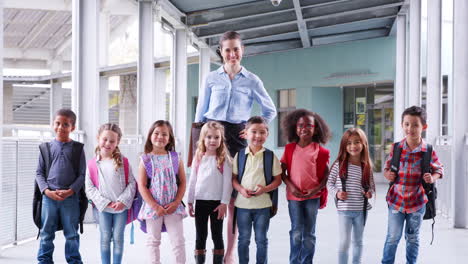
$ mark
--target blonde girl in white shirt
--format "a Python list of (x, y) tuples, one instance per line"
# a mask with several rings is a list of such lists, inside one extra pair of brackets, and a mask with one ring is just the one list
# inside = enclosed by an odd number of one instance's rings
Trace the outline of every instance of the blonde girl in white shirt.
[[(214, 245), (213, 256), (213, 264), (219, 264), (223, 263), (224, 251), (224, 245), (222, 232), (223, 228), (223, 220), (226, 215), (227, 206), (230, 200), (232, 192), (232, 162), (225, 144), (224, 127), (219, 123), (215, 121), (210, 121), (205, 124), (201, 130), (191, 174), (189, 182), (188, 203), (190, 216), (195, 217), (196, 235), (195, 260), (197, 264), (201, 263), (205, 263), (206, 251), (206, 242), (208, 230), (208, 218), (210, 221), (211, 233)], [(193, 204), (195, 200), (195, 209)]]

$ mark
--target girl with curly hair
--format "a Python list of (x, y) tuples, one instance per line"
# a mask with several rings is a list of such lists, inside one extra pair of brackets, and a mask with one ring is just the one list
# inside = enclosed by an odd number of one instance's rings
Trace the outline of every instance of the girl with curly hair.
[(285, 146), (285, 150), (281, 161), (284, 172), (283, 180), (287, 186), (287, 196), (290, 219), (291, 219), (290, 242), (290, 263), (312, 263), (315, 250), (315, 228), (318, 209), (323, 208), (326, 204), (327, 193), (326, 185), (328, 174), (329, 150), (321, 146), (321, 144), (326, 144), (330, 137), (330, 131), (328, 126), (322, 118), (316, 113), (303, 109), (298, 109), (288, 114), (282, 122), (282, 128), (287, 138), (290, 143)]

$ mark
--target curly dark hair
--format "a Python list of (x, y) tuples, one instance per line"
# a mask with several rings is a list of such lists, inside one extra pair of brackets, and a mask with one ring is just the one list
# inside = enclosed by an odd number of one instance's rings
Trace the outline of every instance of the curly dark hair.
[(304, 109), (298, 109), (289, 113), (282, 121), (282, 129), (286, 139), (290, 142), (299, 142), (299, 137), (296, 131), (296, 125), (300, 118), (307, 116), (312, 116), (314, 119), (314, 126), (315, 124), (314, 134), (312, 138), (312, 141), (317, 143), (326, 144), (331, 137), (331, 133), (328, 126), (321, 116), (314, 112)]

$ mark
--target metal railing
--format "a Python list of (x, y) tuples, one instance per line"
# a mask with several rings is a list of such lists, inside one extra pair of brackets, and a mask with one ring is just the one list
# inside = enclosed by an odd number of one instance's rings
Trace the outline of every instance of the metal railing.
[[(3, 151), (1, 159), (3, 170), (0, 179), (0, 210), (1, 214), (0, 221), (0, 247), (7, 245), (16, 243), (36, 236), (38, 231), (33, 222), (32, 215), (32, 204), (34, 189), (34, 183), (39, 156), (39, 150), (38, 146), (43, 142), (50, 141), (53, 135), (52, 130), (48, 128), (29, 126), (11, 126), (7, 125), (3, 127), (5, 128), (7, 137), (3, 137)], [(72, 133), (72, 138), (78, 141), (82, 141), (84, 133), (80, 131)]]

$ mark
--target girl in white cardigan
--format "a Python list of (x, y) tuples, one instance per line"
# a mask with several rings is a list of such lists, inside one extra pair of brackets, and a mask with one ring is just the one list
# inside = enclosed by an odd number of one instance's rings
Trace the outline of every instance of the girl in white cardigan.
[[(223, 222), (232, 192), (232, 163), (225, 144), (224, 131), (224, 127), (219, 123), (211, 120), (202, 127), (189, 182), (188, 203), (190, 216), (195, 217), (196, 235), (195, 259), (197, 264), (205, 262), (206, 250), (206, 244), (208, 225), (208, 217), (210, 220), (211, 233), (214, 245), (213, 256), (213, 264), (219, 264), (223, 263), (224, 249), (223, 237), (222, 233), (223, 227)], [(196, 199), (195, 210), (193, 204)]]
[(94, 209), (98, 211), (98, 219), (101, 236), (100, 246), (101, 254), (101, 263), (106, 264), (111, 264), (111, 253), (110, 242), (113, 241), (113, 248), (112, 256), (114, 264), (118, 264), (122, 262), (124, 239), (124, 232), (127, 221), (127, 210), (130, 209), (134, 199), (136, 188), (136, 183), (127, 159), (121, 153), (118, 147), (119, 142), (122, 136), (120, 128), (115, 124), (107, 123), (100, 127), (98, 133), (98, 145), (95, 151), (96, 157), (88, 162), (88, 167), (85, 181), (87, 197), (93, 202)]

